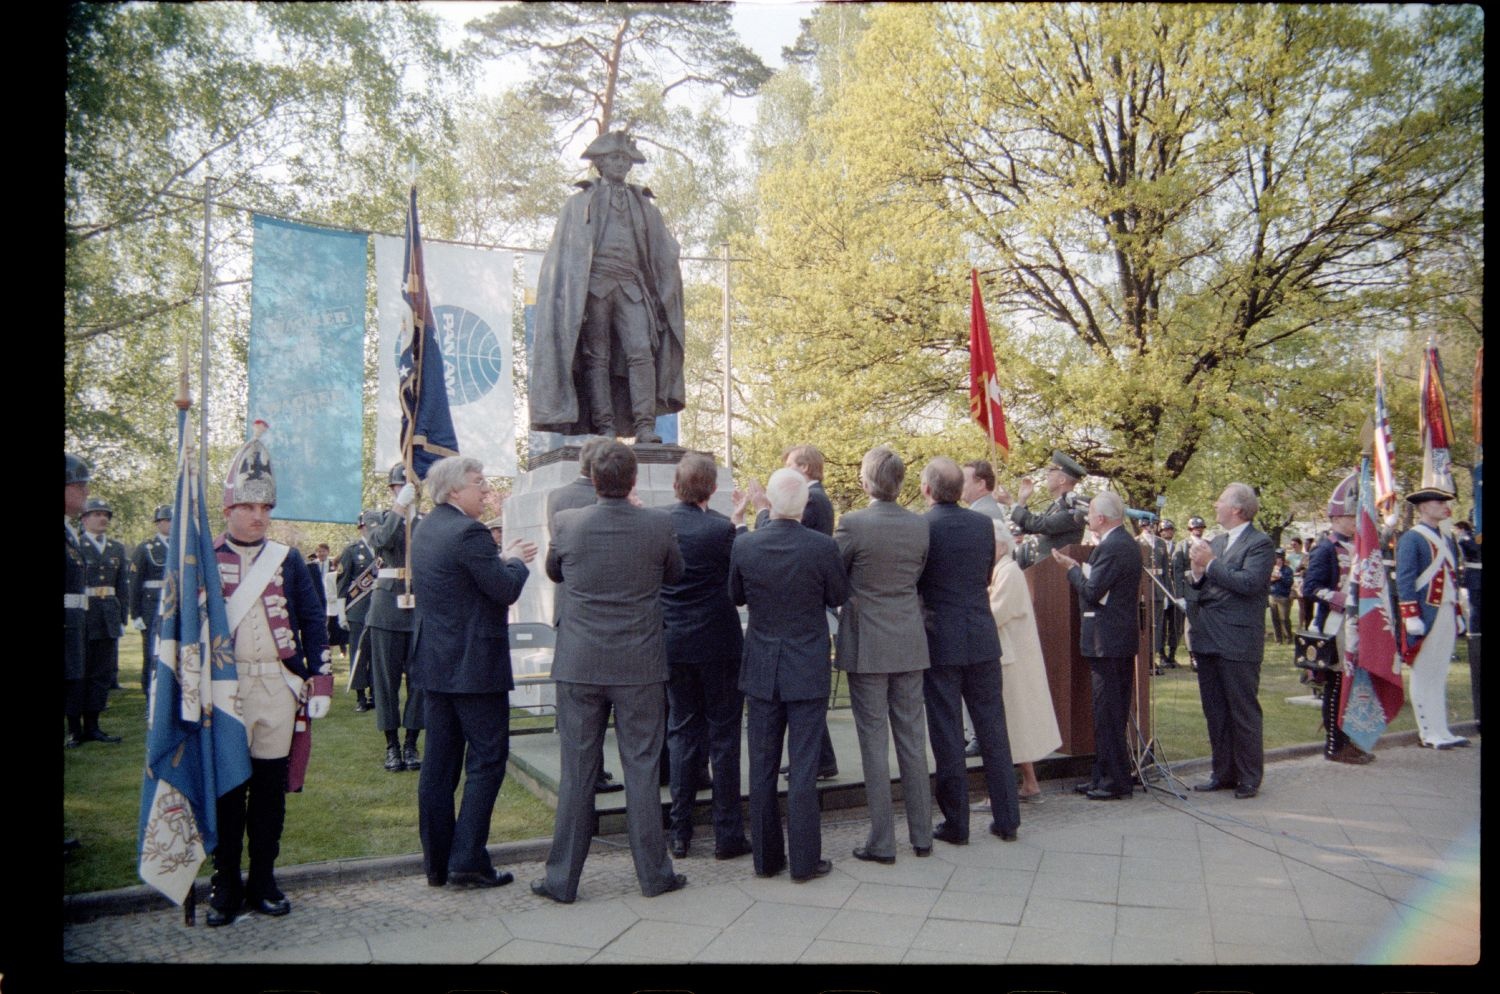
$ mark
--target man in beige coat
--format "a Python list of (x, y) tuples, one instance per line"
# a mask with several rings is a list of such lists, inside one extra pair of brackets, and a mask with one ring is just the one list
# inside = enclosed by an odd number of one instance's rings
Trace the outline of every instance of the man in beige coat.
[(865, 845), (853, 850), (855, 858), (887, 864), (895, 862), (895, 841), (886, 727), (895, 741), (911, 845), (917, 856), (930, 855), (932, 843), (931, 804), (923, 692), (923, 671), (929, 667), (928, 647), (916, 585), (927, 559), (929, 533), (926, 521), (895, 503), (905, 473), (902, 459), (888, 447), (880, 446), (866, 453), (860, 469), (860, 484), (872, 500), (869, 507), (842, 515), (834, 534), (848, 578), (850, 596), (840, 615), (835, 666), (847, 672), (872, 825)]

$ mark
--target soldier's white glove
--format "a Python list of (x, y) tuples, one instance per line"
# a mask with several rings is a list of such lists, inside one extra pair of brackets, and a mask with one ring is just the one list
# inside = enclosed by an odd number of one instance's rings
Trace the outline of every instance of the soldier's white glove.
[(138, 632), (145, 632), (148, 627), (144, 618), (138, 617), (133, 620), (133, 625)]
[(1425, 625), (1419, 617), (1409, 617), (1404, 620), (1404, 626), (1408, 636), (1417, 637), (1424, 636), (1426, 632)]
[(411, 506), (416, 499), (416, 490), (412, 484), (408, 481), (399, 491), (395, 499), (395, 503), (402, 508), (407, 508)]
[(1179, 611), (1185, 612), (1187, 605), (1185, 598), (1175, 598), (1174, 603)]
[(1456, 634), (1463, 637), (1466, 633), (1467, 627), (1466, 621), (1462, 613), (1456, 613)]
[(311, 719), (320, 719), (324, 717), (329, 713), (331, 704), (331, 698), (327, 696), (314, 696), (309, 698), (307, 704), (308, 714)]
[(1315, 592), (1314, 597), (1319, 600), (1327, 602), (1332, 598), (1333, 591), (1328, 588), (1321, 588)]
[(123, 638), (128, 632), (129, 628), (127, 624), (122, 623), (119, 634), (119, 637)]

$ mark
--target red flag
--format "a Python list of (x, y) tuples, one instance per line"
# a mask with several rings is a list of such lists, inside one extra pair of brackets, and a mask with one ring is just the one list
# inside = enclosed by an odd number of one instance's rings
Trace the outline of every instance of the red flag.
[(1401, 709), (1404, 697), (1395, 633), (1397, 624), (1390, 600), (1390, 594), (1376, 522), (1376, 509), (1371, 456), (1366, 454), (1361, 468), (1357, 528), (1355, 538), (1355, 562), (1351, 568), (1350, 585), (1357, 590), (1355, 637), (1348, 648), (1353, 671), (1341, 686), (1339, 725), (1356, 745), (1368, 753)]
[(971, 309), (971, 372), (970, 393), (971, 415), (1004, 455), (1008, 455), (1009, 448), (1004, 411), (996, 378), (996, 369), (991, 340), (977, 276), (977, 269), (971, 269), (972, 294)]
[(1425, 489), (1436, 489), (1452, 495), (1457, 493), (1451, 470), (1450, 446), (1454, 435), (1442, 375), (1442, 367), (1435, 345), (1430, 341), (1425, 352), (1420, 382), (1419, 432), (1423, 443), (1423, 464), (1421, 485)]

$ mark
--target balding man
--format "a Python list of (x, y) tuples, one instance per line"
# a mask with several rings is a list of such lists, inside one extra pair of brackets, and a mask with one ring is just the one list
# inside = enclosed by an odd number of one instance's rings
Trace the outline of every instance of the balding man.
[(1086, 567), (1055, 549), (1051, 556), (1068, 570), (1068, 581), (1077, 593), (1081, 618), (1080, 650), (1091, 668), (1096, 756), (1090, 781), (1074, 788), (1093, 801), (1128, 798), (1132, 791), (1129, 748), (1126, 737), (1134, 660), (1139, 640), (1139, 616), (1137, 598), (1143, 563), (1135, 543), (1123, 528), (1124, 504), (1117, 494), (1106, 492), (1094, 498), (1089, 507), (1088, 526), (1098, 539)]
[(1263, 775), (1262, 711), (1257, 697), (1265, 634), (1264, 614), (1275, 550), (1272, 540), (1251, 523), (1259, 508), (1258, 497), (1249, 485), (1232, 482), (1214, 504), (1216, 519), (1225, 532), (1209, 542), (1196, 539), (1189, 552), (1190, 569), (1186, 592), (1193, 653), (1197, 660), (1200, 694), (1208, 728), (1212, 757), (1212, 774), (1208, 780), (1193, 787), (1199, 791), (1234, 789), (1236, 799), (1256, 797)]

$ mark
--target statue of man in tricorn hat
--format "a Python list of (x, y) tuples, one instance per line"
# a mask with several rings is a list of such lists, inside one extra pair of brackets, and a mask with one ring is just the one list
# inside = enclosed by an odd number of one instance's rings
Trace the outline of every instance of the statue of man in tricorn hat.
[(633, 435), (638, 443), (661, 443), (653, 428), (656, 416), (681, 410), (684, 405), (683, 354), (683, 302), (678, 243), (667, 230), (648, 188), (624, 182), (633, 164), (646, 161), (632, 138), (624, 131), (612, 131), (597, 137), (581, 155), (597, 168), (601, 180), (578, 182), (579, 191), (566, 200), (539, 274), (529, 389), (530, 419), (533, 430), (612, 437)]

